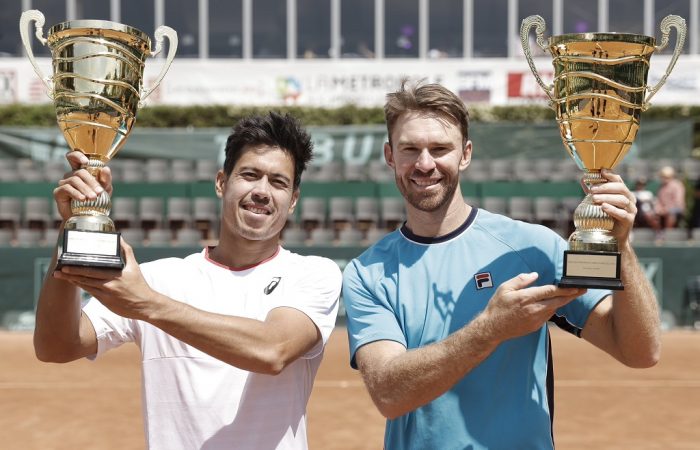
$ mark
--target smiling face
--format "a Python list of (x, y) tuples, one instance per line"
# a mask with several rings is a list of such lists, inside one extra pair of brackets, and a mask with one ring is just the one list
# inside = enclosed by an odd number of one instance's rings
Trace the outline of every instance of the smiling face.
[(469, 165), (471, 154), (471, 142), (463, 143), (463, 137), (459, 127), (433, 114), (411, 111), (399, 117), (392, 130), (391, 143), (385, 144), (384, 150), (387, 164), (394, 169), (397, 186), (410, 207), (426, 212), (432, 212), (442, 209), (446, 211), (455, 197), (459, 181), (459, 173)]
[(294, 171), (294, 163), (291, 155), (278, 147), (260, 145), (245, 149), (228, 177), (222, 170), (217, 174), (216, 185), (217, 195), (223, 199), (222, 212), (222, 233), (231, 233), (233, 239), (238, 238), (254, 241), (277, 239), (286, 222), (288, 214), (293, 211), (300, 191), (293, 189)]

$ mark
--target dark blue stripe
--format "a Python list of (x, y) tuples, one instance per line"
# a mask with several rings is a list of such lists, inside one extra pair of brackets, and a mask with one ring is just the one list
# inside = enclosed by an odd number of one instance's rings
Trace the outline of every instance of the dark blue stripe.
[(478, 208), (473, 207), (465, 222), (456, 229), (446, 235), (434, 237), (428, 237), (416, 235), (408, 228), (406, 223), (403, 224), (400, 231), (406, 238), (417, 243), (424, 244), (434, 244), (448, 241), (456, 237), (466, 230), (473, 222), (476, 216)]

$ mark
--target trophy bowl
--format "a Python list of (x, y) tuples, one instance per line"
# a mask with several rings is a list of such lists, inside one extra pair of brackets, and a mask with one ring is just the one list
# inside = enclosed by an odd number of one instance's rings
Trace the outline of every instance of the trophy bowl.
[[(96, 177), (101, 169), (117, 154), (131, 132), (138, 109), (163, 79), (174, 58), (177, 47), (177, 33), (169, 27), (161, 26), (155, 31), (156, 49), (152, 52), (150, 38), (144, 33), (132, 27), (114, 22), (98, 20), (77, 20), (56, 24), (49, 29), (47, 38), (43, 37), (44, 16), (40, 11), (30, 10), (23, 13), (20, 20), (20, 33), (27, 55), (37, 74), (45, 84), (49, 97), (53, 99), (58, 124), (70, 149), (80, 151), (88, 157), (88, 163), (82, 167)], [(119, 236), (109, 215), (111, 207), (110, 196), (105, 191), (95, 200), (71, 201), (72, 216), (64, 223), (64, 232), (59, 243), (58, 269), (64, 265), (122, 268), (124, 264), (119, 243)], [(168, 37), (169, 49), (165, 63), (152, 88), (143, 89), (144, 60), (161, 52), (163, 37)], [(34, 21), (36, 38), (51, 49), (53, 75), (45, 78), (34, 57), (28, 32), (30, 23)]]
[[(544, 40), (545, 22), (541, 16), (531, 16), (523, 20), (521, 28), (521, 43), (530, 68), (538, 83), (546, 93), (555, 112), (564, 146), (579, 168), (584, 171), (583, 182), (588, 188), (606, 182), (601, 173), (601, 169), (614, 169), (630, 149), (639, 129), (641, 112), (650, 107), (650, 100), (665, 82), (680, 55), (686, 35), (685, 19), (677, 16), (668, 16), (661, 21), (662, 42), (657, 47), (655, 37), (623, 33), (585, 33), (557, 35)], [(569, 249), (564, 256), (564, 271), (559, 286), (572, 287), (624, 289), (620, 277), (620, 255), (617, 241), (611, 232), (615, 222), (587, 194), (574, 213), (575, 232), (569, 238)], [(671, 28), (676, 28), (677, 39), (672, 57), (664, 75), (655, 86), (649, 86), (647, 80), (651, 55), (667, 47)], [(553, 57), (554, 77), (552, 85), (546, 85), (538, 74), (530, 48), (529, 38), (531, 27), (535, 27), (538, 46)]]

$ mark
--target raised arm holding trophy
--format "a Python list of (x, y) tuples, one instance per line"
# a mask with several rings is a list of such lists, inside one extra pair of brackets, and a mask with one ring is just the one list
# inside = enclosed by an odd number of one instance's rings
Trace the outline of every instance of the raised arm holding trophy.
[[(36, 72), (44, 83), (55, 106), (58, 124), (71, 150), (83, 152), (89, 159), (84, 168), (94, 176), (113, 158), (124, 144), (132, 129), (138, 108), (160, 83), (174, 59), (177, 48), (177, 33), (171, 28), (162, 25), (155, 31), (156, 47), (152, 52), (150, 38), (143, 32), (123, 24), (99, 20), (79, 20), (60, 23), (49, 28), (47, 39), (43, 37), (44, 15), (36, 9), (23, 12), (20, 21), (20, 33), (25, 50)], [(120, 268), (124, 266), (120, 248), (119, 234), (109, 216), (111, 201), (108, 193), (104, 190), (95, 200), (71, 201), (72, 217), (65, 222), (63, 235), (60, 240), (57, 268), (67, 265)], [(35, 25), (37, 39), (44, 45), (48, 45), (52, 54), (53, 77), (45, 77), (34, 58), (28, 30), (33, 21)], [(143, 88), (144, 60), (160, 53), (164, 36), (169, 40), (169, 51), (162, 69), (151, 88)]]
[[(661, 23), (662, 41), (657, 47), (655, 37), (634, 34), (616, 33), (586, 33), (551, 36), (546, 44), (544, 39), (545, 23), (541, 16), (531, 16), (522, 21), (521, 39), (526, 58), (536, 80), (550, 99), (550, 106), (555, 110), (564, 146), (579, 168), (585, 171), (583, 183), (589, 188), (608, 181), (600, 174), (602, 169), (614, 169), (631, 147), (639, 128), (641, 112), (649, 108), (650, 100), (666, 81), (682, 50), (686, 34), (685, 20), (678, 16), (669, 15)], [(569, 237), (569, 250), (565, 252), (564, 273), (559, 286), (593, 288), (624, 289), (620, 276), (620, 255), (617, 241), (611, 233), (615, 221), (592, 201), (592, 194), (588, 193), (574, 213), (575, 232)], [(647, 79), (651, 55), (667, 47), (671, 28), (676, 28), (676, 45), (665, 73), (655, 86), (648, 86)], [(554, 80), (552, 85), (546, 85), (539, 76), (530, 50), (529, 32), (535, 26), (538, 46), (553, 57)]]

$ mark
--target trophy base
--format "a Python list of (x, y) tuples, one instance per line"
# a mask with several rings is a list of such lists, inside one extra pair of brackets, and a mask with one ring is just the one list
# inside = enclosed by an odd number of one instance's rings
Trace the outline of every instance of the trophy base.
[(78, 266), (118, 269), (122, 270), (125, 264), (121, 253), (120, 232), (104, 232), (69, 229), (64, 231), (58, 250), (58, 257), (56, 266), (57, 270), (65, 266)]
[(564, 265), (563, 276), (557, 286), (562, 287), (595, 288), (617, 290), (623, 290), (624, 286), (620, 278), (620, 265), (621, 257), (620, 253), (616, 252), (582, 251), (564, 251)]

